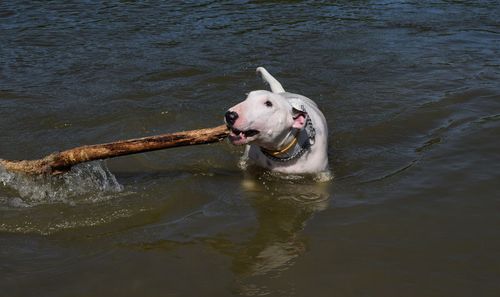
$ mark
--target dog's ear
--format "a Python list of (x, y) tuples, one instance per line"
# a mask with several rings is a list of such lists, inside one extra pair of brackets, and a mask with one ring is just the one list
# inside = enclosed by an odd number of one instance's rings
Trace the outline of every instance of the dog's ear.
[(306, 123), (307, 112), (304, 106), (302, 101), (297, 99), (292, 99), (288, 101), (291, 104), (292, 108), (292, 116), (294, 120), (293, 126), (291, 127), (298, 129), (303, 129)]

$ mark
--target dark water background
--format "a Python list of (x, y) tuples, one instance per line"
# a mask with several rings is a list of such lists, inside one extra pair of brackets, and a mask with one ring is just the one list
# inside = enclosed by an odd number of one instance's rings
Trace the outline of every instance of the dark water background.
[(2, 296), (476, 296), (500, 296), (500, 5), (498, 1), (209, 1), (146, 3), (128, 2), (1, 1), (0, 10), (0, 158), (29, 159), (74, 146), (219, 125), (225, 110), (245, 97), (245, 92), (266, 87), (255, 75), (256, 66), (265, 66), (289, 90), (313, 98), (325, 113), (330, 129), (330, 163), (336, 178), (324, 183), (292, 178), (284, 179), (263, 172), (251, 177), (254, 187), (244, 187), (245, 173), (236, 167), (241, 150), (226, 143), (143, 154), (82, 166), (60, 180), (31, 180), (0, 171), (0, 287)]

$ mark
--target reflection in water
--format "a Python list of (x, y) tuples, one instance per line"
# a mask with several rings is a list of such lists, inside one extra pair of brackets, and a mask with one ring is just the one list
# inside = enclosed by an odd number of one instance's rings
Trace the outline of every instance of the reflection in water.
[(304, 253), (307, 248), (307, 238), (301, 234), (308, 220), (317, 212), (327, 208), (330, 196), (327, 183), (317, 183), (306, 178), (285, 180), (267, 173), (253, 178), (248, 176), (245, 183), (246, 193), (255, 211), (258, 225), (255, 234), (247, 241), (232, 247), (231, 255), (233, 259), (231, 268), (238, 277), (238, 286), (237, 291), (242, 294), (247, 295), (263, 294), (266, 289), (252, 283), (252, 278), (267, 275), (276, 275), (292, 266), (295, 259)]
[[(294, 265), (296, 259), (307, 251), (308, 238), (302, 233), (307, 223), (315, 213), (326, 209), (329, 205), (331, 183), (318, 183), (311, 177), (286, 176), (286, 178), (266, 172), (251, 172), (243, 179), (235, 179), (240, 181), (240, 187), (218, 188), (218, 194), (223, 198), (204, 206), (202, 211), (195, 211), (173, 222), (169, 216), (165, 222), (159, 221), (146, 229), (142, 227), (132, 230), (124, 237), (121, 246), (143, 251), (159, 250), (168, 253), (189, 245), (202, 244), (230, 259), (230, 269), (235, 277), (232, 284), (235, 293), (245, 295), (255, 295), (266, 294), (270, 291), (258, 283), (260, 278), (276, 277)], [(246, 215), (252, 213), (250, 218)]]

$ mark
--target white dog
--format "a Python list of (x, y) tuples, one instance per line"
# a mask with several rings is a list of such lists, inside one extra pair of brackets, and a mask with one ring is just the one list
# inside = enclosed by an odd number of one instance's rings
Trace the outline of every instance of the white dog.
[(230, 108), (225, 115), (225, 121), (231, 131), (229, 139), (233, 145), (247, 145), (243, 159), (258, 166), (279, 172), (295, 174), (324, 172), (328, 170), (327, 139), (328, 132), (325, 117), (312, 100), (301, 95), (286, 92), (280, 83), (261, 66), (256, 70), (270, 86), (272, 92), (262, 90), (250, 92), (246, 100)]

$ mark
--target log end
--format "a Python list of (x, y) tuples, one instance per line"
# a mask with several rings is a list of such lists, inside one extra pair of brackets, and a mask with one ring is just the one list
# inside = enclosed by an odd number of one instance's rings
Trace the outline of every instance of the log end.
[(54, 170), (50, 164), (53, 159), (53, 155), (50, 155), (42, 159), (34, 160), (8, 160), (0, 159), (0, 165), (4, 167), (6, 170), (31, 175), (46, 175), (50, 174), (54, 175), (56, 174), (63, 173), (59, 170)]

